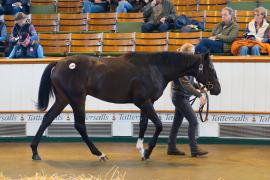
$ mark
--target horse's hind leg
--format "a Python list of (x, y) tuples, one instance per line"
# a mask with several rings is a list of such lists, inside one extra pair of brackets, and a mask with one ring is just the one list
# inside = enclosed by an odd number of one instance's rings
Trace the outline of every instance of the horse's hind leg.
[(139, 128), (140, 126), (139, 130), (140, 128), (139, 133), (139, 137), (137, 141), (136, 147), (140, 154), (143, 159), (144, 157), (144, 148), (143, 144), (145, 132), (147, 128), (148, 122), (148, 118), (146, 114), (141, 111), (140, 116), (140, 121)]
[(86, 143), (90, 150), (92, 154), (97, 155), (100, 161), (105, 161), (107, 158), (107, 156), (99, 151), (92, 141), (90, 139), (88, 136), (86, 129), (85, 120), (85, 97), (83, 98), (78, 98), (76, 101), (71, 103), (72, 110), (73, 108), (75, 122), (74, 126), (81, 136), (84, 142)]
[(148, 159), (150, 156), (155, 146), (159, 135), (162, 130), (162, 125), (161, 121), (156, 113), (154, 109), (153, 104), (151, 101), (147, 101), (144, 103), (140, 104), (136, 104), (147, 116), (154, 124), (156, 128), (155, 132), (148, 145), (148, 149), (146, 150), (145, 150), (143, 159)]
[(53, 121), (62, 111), (66, 106), (68, 104), (61, 99), (56, 97), (56, 101), (55, 102), (48, 112), (44, 115), (42, 122), (35, 136), (32, 141), (31, 145), (32, 153), (32, 159), (35, 160), (41, 160), (40, 156), (38, 154), (37, 148), (41, 138), (44, 132), (48, 126), (50, 126)]

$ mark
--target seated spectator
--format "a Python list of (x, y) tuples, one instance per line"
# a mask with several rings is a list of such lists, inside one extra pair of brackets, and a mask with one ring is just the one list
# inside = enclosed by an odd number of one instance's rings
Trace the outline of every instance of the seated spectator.
[(143, 12), (144, 17), (148, 20), (145, 21), (147, 22), (142, 25), (141, 30), (144, 33), (148, 33), (154, 31), (152, 30), (157, 30), (161, 32), (165, 32), (169, 29), (170, 23), (173, 23), (176, 17), (176, 13), (174, 5), (168, 0), (153, 0), (152, 2), (147, 4)]
[(8, 56), (10, 52), (13, 48), (14, 45), (16, 45), (19, 39), (19, 38), (23, 32), (30, 34), (31, 40), (34, 41), (38, 41), (38, 36), (36, 31), (33, 25), (28, 22), (27, 17), (24, 13), (21, 12), (16, 14), (14, 20), (15, 20), (15, 24), (13, 28), (12, 29), (11, 34), (9, 38), (9, 46), (10, 46), (6, 53), (6, 56)]
[[(255, 40), (263, 43), (269, 42), (268, 36), (269, 30), (269, 23), (267, 23), (266, 17), (267, 10), (263, 7), (259, 7), (254, 10), (255, 18), (249, 23), (246, 31), (245, 34), (244, 38)], [(261, 55), (260, 54), (260, 46), (255, 44), (254, 45), (250, 47), (246, 46), (242, 46), (239, 51), (239, 55), (244, 56), (248, 55), (249, 54), (257, 56)]]
[(211, 33), (211, 37), (202, 39), (195, 49), (196, 53), (205, 53), (210, 51), (212, 53), (225, 53), (230, 52), (230, 48), (233, 41), (237, 38), (239, 29), (239, 25), (233, 20), (233, 9), (229, 8), (230, 7), (227, 7), (223, 8), (221, 13), (222, 17), (222, 22), (218, 23), (214, 28)]
[[(146, 4), (145, 0), (122, 0), (118, 2), (118, 5), (116, 9), (116, 12), (119, 13), (136, 12), (140, 12), (141, 10)], [(147, 2), (149, 1), (147, 0), (146, 0)]]
[(24, 32), (23, 32), (18, 42), (18, 45), (14, 46), (14, 47), (8, 58), (12, 59), (13, 58), (44, 58), (44, 55), (42, 47), (35, 41), (34, 43), (31, 39), (29, 34)]
[(108, 12), (109, 10), (109, 0), (83, 0), (83, 13), (97, 13)]
[(19, 12), (22, 12), (27, 13), (28, 6), (29, 0), (6, 0), (6, 2), (4, 8), (6, 12), (6, 14), (10, 14), (15, 15)]
[(0, 21), (0, 52), (5, 52), (5, 51), (7, 44), (7, 31), (5, 23), (2, 21)]

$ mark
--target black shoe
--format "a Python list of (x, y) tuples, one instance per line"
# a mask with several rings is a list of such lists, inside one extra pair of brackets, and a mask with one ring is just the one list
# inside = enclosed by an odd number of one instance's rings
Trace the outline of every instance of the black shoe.
[(177, 149), (173, 149), (172, 151), (172, 149), (168, 149), (167, 151), (167, 155), (175, 155), (184, 156), (185, 154), (186, 153)]
[(208, 152), (203, 150), (197, 149), (196, 151), (192, 151), (191, 154), (192, 157), (203, 156), (208, 154)]

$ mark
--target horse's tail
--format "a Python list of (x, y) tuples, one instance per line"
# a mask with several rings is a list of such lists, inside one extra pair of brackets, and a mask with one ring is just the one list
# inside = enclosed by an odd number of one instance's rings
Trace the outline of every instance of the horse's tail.
[(38, 98), (38, 102), (37, 106), (38, 110), (45, 111), (47, 109), (49, 102), (50, 97), (53, 96), (53, 90), (51, 80), (51, 76), (50, 78), (51, 72), (52, 70), (57, 63), (58, 62), (52, 62), (54, 63), (50, 63), (45, 69), (42, 75), (40, 84), (39, 89)]

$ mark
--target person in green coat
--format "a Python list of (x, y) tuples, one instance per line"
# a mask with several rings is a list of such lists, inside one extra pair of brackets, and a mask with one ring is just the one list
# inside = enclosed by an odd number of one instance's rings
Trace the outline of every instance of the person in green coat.
[(208, 52), (215, 53), (225, 53), (230, 52), (231, 45), (233, 42), (238, 36), (239, 29), (239, 25), (234, 21), (233, 14), (233, 9), (232, 9), (228, 7), (224, 7), (221, 12), (222, 18), (222, 22), (218, 23), (213, 29), (210, 37), (202, 39), (198, 45), (196, 46), (195, 51), (197, 53), (204, 53)]

